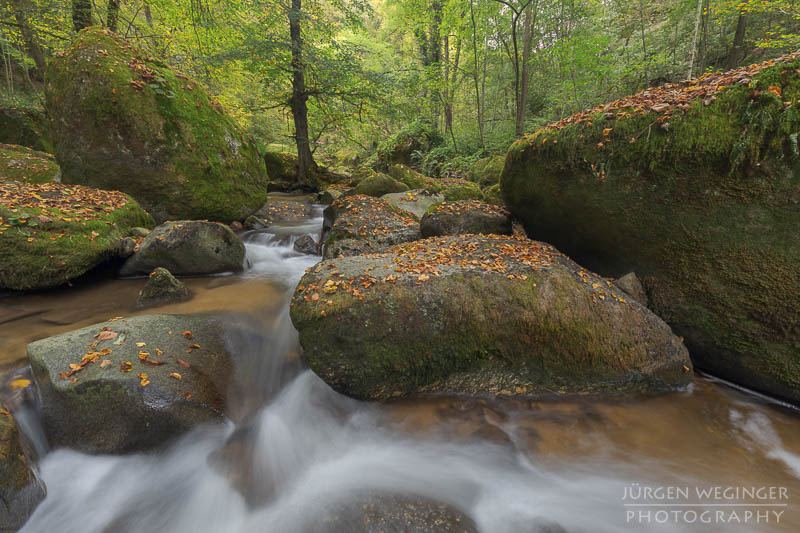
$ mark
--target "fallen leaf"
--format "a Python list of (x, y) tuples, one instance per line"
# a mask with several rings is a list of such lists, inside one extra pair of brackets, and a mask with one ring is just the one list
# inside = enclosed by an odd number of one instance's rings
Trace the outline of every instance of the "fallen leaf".
[(177, 373), (174, 372), (169, 374), (169, 377), (171, 377), (175, 379), (180, 380), (182, 379), (182, 376), (178, 373)]
[(146, 343), (142, 342), (138, 342), (134, 344), (138, 347), (140, 348), (146, 346)]
[(110, 365), (112, 360), (106, 359), (102, 361), (101, 360), (100, 367), (103, 368), (104, 368)]
[(31, 385), (31, 381), (27, 379), (17, 379), (10, 382), (10, 386), (13, 388), (26, 388)]
[(98, 341), (111, 340), (116, 338), (118, 333), (108, 330), (105, 331), (101, 331), (96, 337)]
[(192, 339), (193, 335), (191, 331), (187, 330), (185, 331), (183, 331), (182, 334), (186, 339)]
[(190, 368), (190, 364), (187, 362), (181, 359), (177, 359), (177, 363), (185, 368)]

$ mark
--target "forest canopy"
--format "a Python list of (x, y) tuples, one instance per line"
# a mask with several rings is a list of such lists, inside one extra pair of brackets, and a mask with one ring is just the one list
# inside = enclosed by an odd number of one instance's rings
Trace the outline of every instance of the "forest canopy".
[(504, 153), (513, 140), (546, 123), (643, 89), (768, 59), (795, 50), (800, 42), (800, 6), (790, 0), (604, 0), (547, 1), (541, 0), (62, 0), (0, 0), (0, 48), (3, 58), (2, 100), (16, 105), (39, 107), (47, 59), (68, 45), (77, 31), (88, 25), (102, 25), (204, 84), (219, 103), (263, 146), (285, 151), (308, 151), (305, 165), (342, 160), (375, 152), (380, 143), (408, 125), (423, 124), (437, 130), (444, 142), (416, 155), (418, 167), (430, 174), (457, 173), (485, 155)]

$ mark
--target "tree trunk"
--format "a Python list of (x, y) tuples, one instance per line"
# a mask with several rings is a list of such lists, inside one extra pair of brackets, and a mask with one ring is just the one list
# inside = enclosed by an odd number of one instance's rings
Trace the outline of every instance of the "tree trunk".
[(77, 32), (92, 25), (92, 0), (72, 0), (72, 4), (73, 8), (72, 13), (73, 26), (75, 31)]
[(526, 8), (523, 26), (523, 47), (520, 86), (517, 104), (515, 127), (515, 133), (517, 137), (521, 136), (523, 132), (527, 105), (529, 82), (529, 61), (531, 52), (532, 38), (532, 14), (531, 3)]
[(307, 103), (308, 97), (305, 86), (304, 69), (302, 54), (302, 40), (300, 24), (302, 5), (302, 0), (291, 0), (291, 7), (289, 11), (290, 41), (291, 40), (292, 93), (290, 101), (290, 105), (295, 127), (295, 138), (298, 155), (298, 183), (314, 189), (316, 185), (313, 174), (317, 169), (310, 147), (309, 138)]
[(747, 12), (741, 12), (738, 18), (736, 30), (732, 47), (728, 57), (727, 66), (728, 69), (736, 68), (742, 59), (742, 51), (746, 29), (747, 17)]
[(112, 31), (116, 33), (117, 29), (119, 14), (119, 0), (108, 0), (106, 20), (106, 24), (108, 28)]
[(151, 9), (149, 5), (149, 3), (145, 3), (144, 8), (144, 12), (147, 25), (151, 28), (153, 27), (153, 21)]
[(693, 75), (694, 63), (696, 55), (698, 37), (700, 28), (702, 9), (702, 0), (698, 0), (694, 27), (694, 31), (688, 72), (687, 79), (691, 79)]
[(20, 30), (21, 35), (29, 54), (33, 60), (36, 67), (36, 73), (35, 77), (40, 80), (43, 79), (44, 73), (46, 67), (43, 50), (36, 39), (32, 28), (28, 23), (27, 13), (32, 9), (29, 0), (12, 0), (12, 6), (14, 15)]

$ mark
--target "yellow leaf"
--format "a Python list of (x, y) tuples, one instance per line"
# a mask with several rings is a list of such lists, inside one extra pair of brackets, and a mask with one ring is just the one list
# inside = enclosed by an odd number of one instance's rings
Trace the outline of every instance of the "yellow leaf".
[(13, 388), (26, 388), (31, 385), (31, 381), (27, 379), (17, 379), (10, 382), (10, 386)]
[(182, 376), (178, 373), (172, 372), (174, 373), (170, 373), (169, 376), (175, 379), (180, 380), (182, 379)]

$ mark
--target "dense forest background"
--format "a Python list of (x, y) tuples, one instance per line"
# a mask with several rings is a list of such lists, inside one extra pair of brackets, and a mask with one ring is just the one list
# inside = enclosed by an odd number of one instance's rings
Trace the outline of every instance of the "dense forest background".
[(332, 164), (374, 153), (381, 142), (403, 128), (430, 128), (442, 139), (436, 148), (416, 155), (419, 167), (438, 176), (463, 169), (482, 156), (504, 152), (513, 139), (547, 122), (639, 90), (771, 58), (795, 49), (800, 42), (800, 4), (787, 0), (451, 0), (0, 0), (0, 51), (2, 55), (2, 98), (18, 105), (40, 106), (46, 61), (68, 43), (77, 30), (89, 24), (104, 25), (205, 84), (214, 96), (262, 145), (303, 151), (305, 140), (314, 160)]

